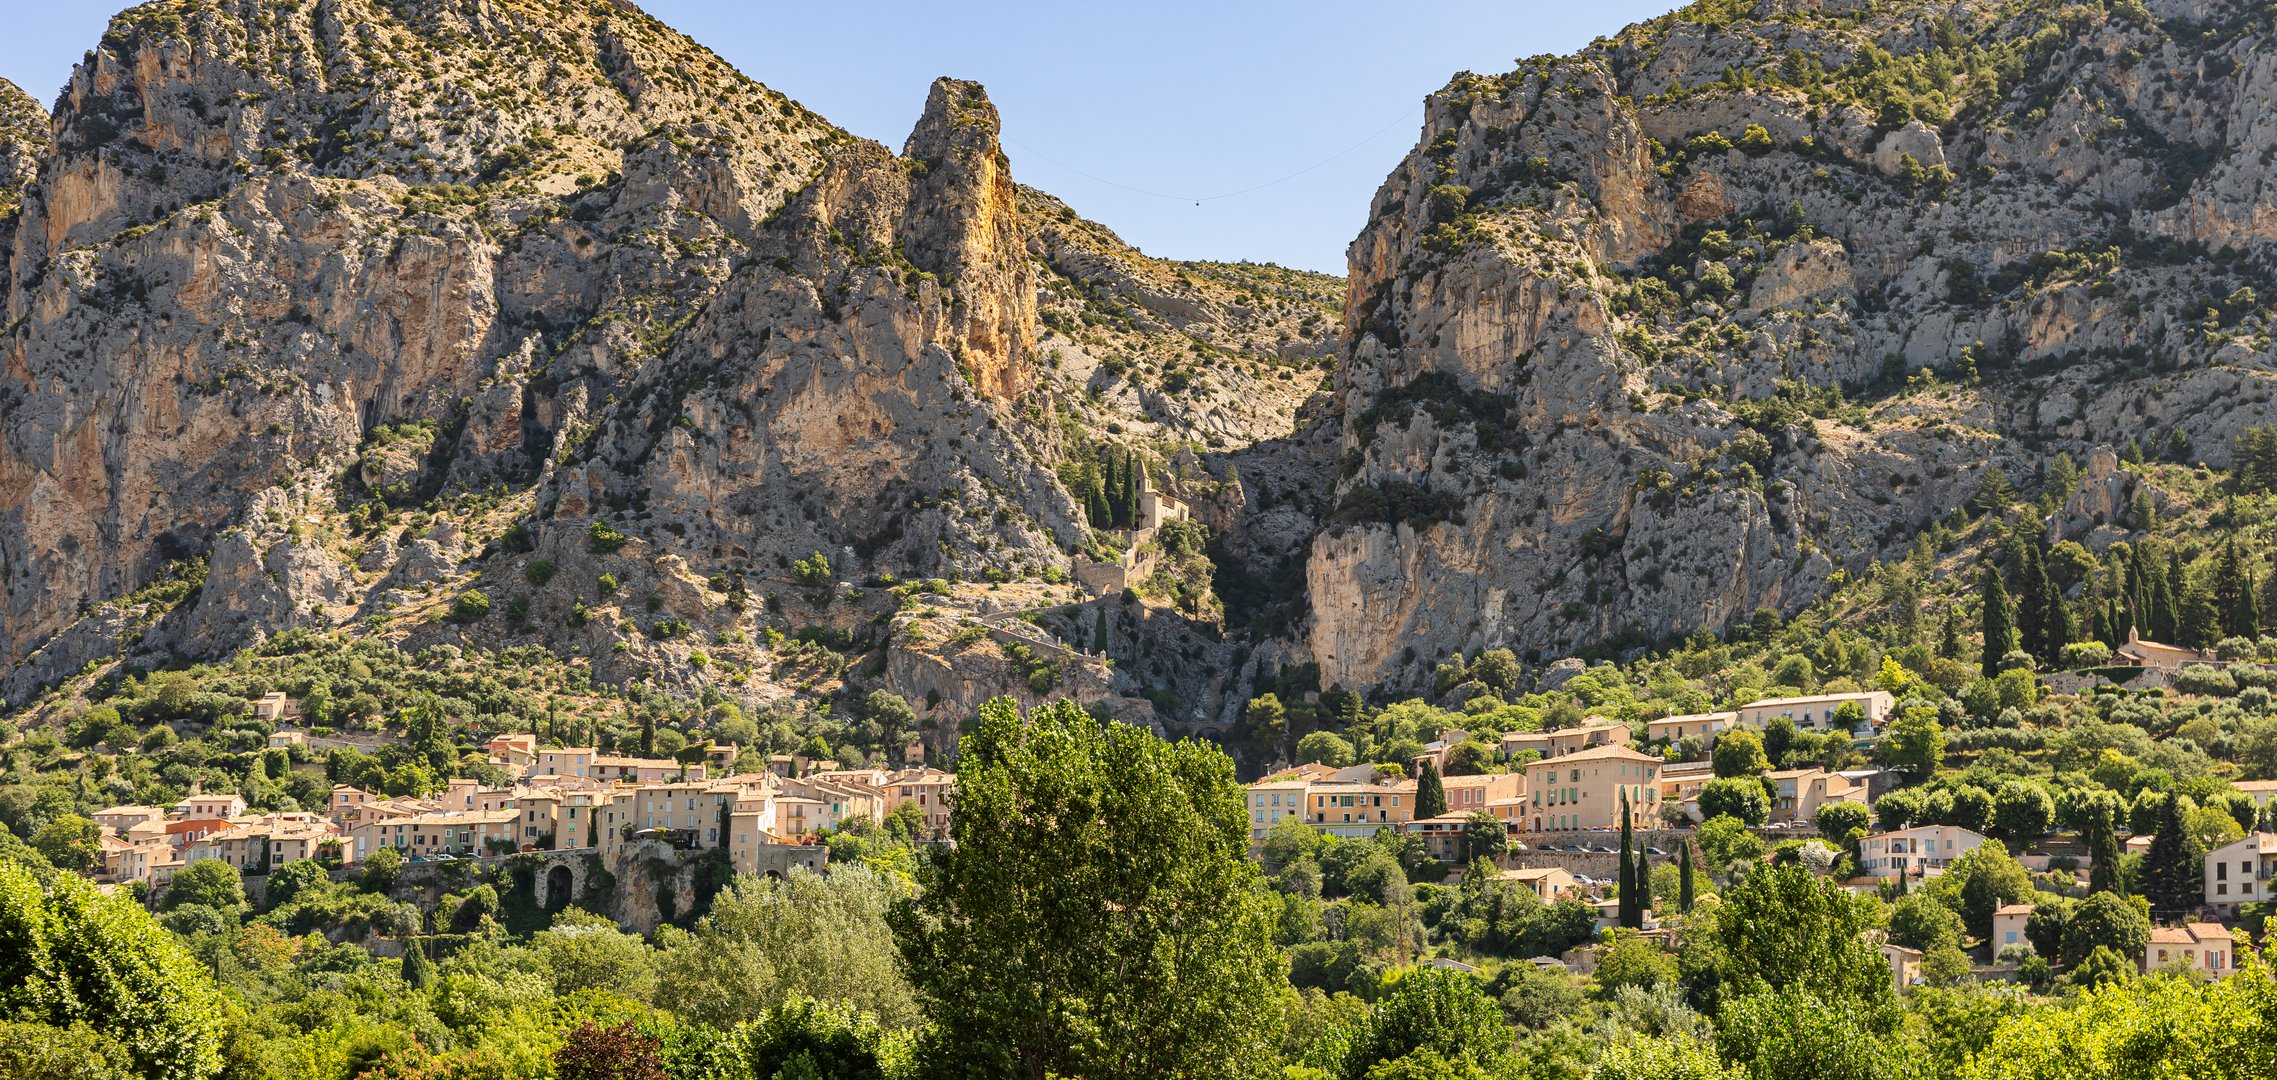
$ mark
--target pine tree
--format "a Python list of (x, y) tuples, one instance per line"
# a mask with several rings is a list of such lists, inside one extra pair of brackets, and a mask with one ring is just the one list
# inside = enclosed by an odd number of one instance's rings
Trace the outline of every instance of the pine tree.
[(1439, 772), (1434, 763), (1427, 759), (1421, 765), (1416, 796), (1415, 816), (1417, 820), (1440, 817), (1448, 812), (1447, 798)]
[(1680, 841), (1679, 898), (1679, 910), (1688, 914), (1692, 908), (1694, 900), (1694, 870), (1691, 845), (1688, 838)]
[(1989, 561), (1984, 561), (1981, 569), (1983, 606), (1981, 631), (1983, 639), (1980, 666), (1982, 675), (1987, 678), (1996, 677), (2000, 671), (2000, 660), (2016, 646), (2015, 613), (1997, 568)]
[(2222, 615), (2216, 600), (2215, 584), (2202, 574), (2189, 574), (2185, 571), (2177, 577), (2179, 597), (2175, 635), (2171, 640), (2188, 648), (2208, 649), (2220, 639)]
[(2258, 621), (2254, 584), (2250, 571), (2245, 565), (2233, 537), (2225, 543), (2219, 557), (2212, 586), (2214, 606), (2217, 610), (2222, 636), (2251, 636), (2257, 632)]

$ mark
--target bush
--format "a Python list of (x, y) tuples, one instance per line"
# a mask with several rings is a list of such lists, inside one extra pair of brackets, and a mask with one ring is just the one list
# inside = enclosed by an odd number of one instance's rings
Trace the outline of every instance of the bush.
[(828, 584), (833, 580), (832, 565), (821, 551), (816, 551), (804, 558), (794, 560), (793, 565), (794, 578), (801, 586), (819, 586)]
[(549, 582), (557, 572), (557, 565), (547, 559), (535, 559), (525, 568), (524, 577), (531, 585), (543, 586)]
[(464, 624), (480, 621), (489, 614), (491, 604), (487, 595), (478, 590), (468, 590), (455, 597), (452, 603), (449, 616), (452, 622)]
[(604, 521), (594, 520), (588, 528), (588, 549), (594, 554), (604, 555), (614, 553), (620, 549), (628, 538)]

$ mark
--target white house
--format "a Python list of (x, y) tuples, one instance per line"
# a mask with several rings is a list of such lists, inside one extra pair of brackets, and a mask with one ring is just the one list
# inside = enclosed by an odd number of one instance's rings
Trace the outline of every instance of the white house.
[(1869, 835), (1860, 844), (1860, 868), (1872, 877), (1893, 877), (1905, 874), (1922, 877), (1940, 873), (1953, 861), (1987, 841), (1986, 836), (1962, 827), (1945, 825), (1923, 825)]
[(2277, 834), (2258, 832), (2208, 852), (2203, 865), (2204, 903), (2224, 917), (2235, 916), (2239, 905), (2277, 898), (2277, 888), (2272, 888), (2272, 878), (2277, 876)]
[(1870, 727), (1879, 730), (1896, 704), (1895, 697), (1890, 692), (1877, 690), (1760, 700), (1738, 708), (1738, 723), (1760, 730), (1775, 717), (1784, 716), (1803, 728), (1823, 731), (1831, 727), (1834, 714), (1847, 704), (1858, 704), (1863, 710)]

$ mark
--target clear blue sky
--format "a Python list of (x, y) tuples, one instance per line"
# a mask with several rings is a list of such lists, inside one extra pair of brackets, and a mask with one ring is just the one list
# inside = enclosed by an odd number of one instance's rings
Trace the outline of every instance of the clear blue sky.
[[(934, 76), (950, 75), (984, 82), (1002, 112), (1015, 178), (1054, 193), (1150, 253), (1173, 258), (1252, 259), (1338, 273), (1377, 186), (1417, 138), (1420, 100), (1459, 71), (1503, 72), (1524, 55), (1570, 52), (1597, 37), (1677, 6), (1675, 0), (1390, 4), (1352, 0), (1160, 1), (1145, 3), (865, 0), (646, 0), (646, 10), (850, 131), (899, 148)], [(51, 103), (75, 61), (99, 39), (111, 6), (0, 0), (0, 74)], [(1193, 199), (1252, 188), (1310, 168), (1301, 175), (1253, 192), (1193, 206)]]

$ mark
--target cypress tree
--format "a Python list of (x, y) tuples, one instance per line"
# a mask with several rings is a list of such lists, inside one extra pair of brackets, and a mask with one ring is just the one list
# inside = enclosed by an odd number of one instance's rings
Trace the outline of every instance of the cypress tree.
[(1998, 571), (1989, 560), (1981, 568), (1983, 607), (1981, 628), (1983, 639), (1980, 667), (1983, 677), (1990, 678), (1998, 676), (2000, 659), (2016, 646), (2015, 613)]
[(2236, 636), (2251, 637), (2258, 635), (2261, 619), (2260, 586), (2251, 567), (2246, 567), (2243, 574), (2243, 586), (2239, 593), (2238, 606), (2232, 617), (2236, 628), (2231, 633)]
[(1125, 526), (1135, 528), (1140, 517), (1140, 502), (1144, 479), (1143, 467), (1136, 459), (1135, 452), (1131, 452), (1125, 463), (1125, 502), (1123, 514)]
[(2178, 597), (2183, 584), (2183, 570), (2179, 549), (2170, 552), (2164, 563), (2154, 560), (2151, 564), (2152, 609), (2151, 620), (2155, 641), (2175, 642), (2179, 632), (2179, 616)]
[(2121, 853), (2116, 840), (2114, 824), (2106, 822), (2091, 830), (2089, 838), (2091, 863), (2089, 885), (2090, 892), (2113, 892), (2124, 893), (2124, 885), (2119, 873)]
[(2016, 535), (2012, 536), (2008, 546), (2014, 563), (2017, 580), (2016, 601), (2016, 625), (2019, 648), (2036, 657), (2044, 657), (2047, 653), (2046, 616), (2044, 597), (2045, 574), (2036, 544), (2023, 537), (2024, 527), (2020, 522)]
[(1101, 654), (1107, 653), (1109, 646), (1109, 630), (1105, 607), (1101, 606), (1096, 612), (1093, 634), (1093, 643), (1094, 651)]
[(433, 972), (420, 938), (412, 937), (405, 941), (405, 951), (401, 968), (402, 979), (412, 988), (424, 990), (432, 984)]
[(2062, 596), (2061, 591), (2052, 578), (2043, 572), (2039, 580), (2040, 606), (2042, 610), (2044, 651), (2039, 655), (2052, 667), (2060, 661), (2064, 647), (2071, 643), (2076, 637), (2070, 612)]
[(1641, 915), (1637, 900), (1637, 888), (1631, 861), (1632, 849), (1632, 829), (1630, 804), (1624, 788), (1621, 800), (1620, 846), (1619, 859), (1619, 903), (1617, 909), (1617, 921), (1619, 926), (1633, 928), (1641, 927)]
[(2203, 846), (2184, 826), (2181, 807), (2182, 795), (2170, 794), (2160, 805), (2155, 833), (2142, 865), (2144, 892), (2154, 909), (2177, 912), (2197, 909), (2203, 897)]
[(1438, 817), (1447, 813), (1448, 807), (1442, 780), (1434, 763), (1427, 759), (1423, 762), (1419, 773), (1416, 799), (1415, 816), (1418, 820)]
[(1938, 649), (1938, 655), (1943, 658), (1956, 660), (1965, 654), (1965, 643), (1961, 629), (1961, 622), (1957, 606), (1948, 606), (1945, 611)]
[(647, 711), (642, 715), (640, 729), (640, 748), (642, 757), (653, 757), (655, 744), (655, 721), (653, 711)]
[(1687, 914), (1692, 909), (1694, 898), (1694, 870), (1690, 842), (1688, 838), (1680, 842), (1679, 895), (1679, 909)]

